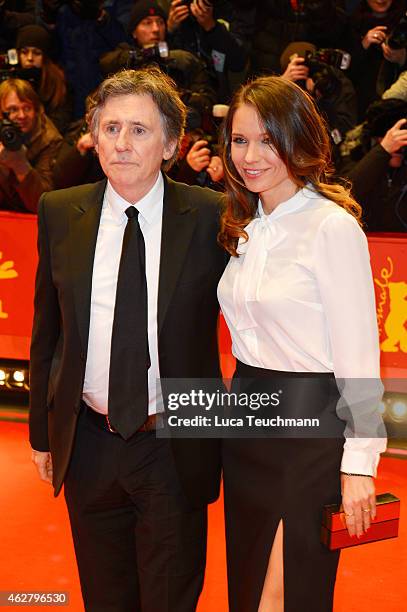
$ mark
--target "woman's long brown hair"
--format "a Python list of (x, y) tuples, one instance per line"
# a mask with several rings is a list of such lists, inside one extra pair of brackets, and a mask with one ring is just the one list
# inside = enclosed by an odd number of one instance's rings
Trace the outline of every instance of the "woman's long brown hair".
[(255, 217), (259, 195), (248, 190), (233, 163), (231, 157), (231, 139), (234, 114), (241, 105), (247, 104), (255, 109), (270, 139), (270, 145), (287, 167), (288, 174), (297, 186), (301, 188), (308, 184), (319, 194), (342, 207), (360, 222), (362, 210), (359, 204), (351, 197), (349, 185), (336, 184), (331, 180), (332, 172), (329, 137), (326, 126), (310, 96), (294, 83), (279, 77), (270, 76), (258, 78), (241, 87), (234, 95), (222, 130), (223, 158), (226, 192), (225, 208), (221, 218), (221, 228), (218, 238), (219, 243), (233, 256), (237, 256), (236, 250), (238, 239), (247, 236), (244, 227)]
[(39, 91), (40, 98), (47, 104), (50, 110), (56, 110), (65, 100), (67, 89), (65, 75), (62, 69), (56, 64), (45, 54), (43, 54), (43, 61)]

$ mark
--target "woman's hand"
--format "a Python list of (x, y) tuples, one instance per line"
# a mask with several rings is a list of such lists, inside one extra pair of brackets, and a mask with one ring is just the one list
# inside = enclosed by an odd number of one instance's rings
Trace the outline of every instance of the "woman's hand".
[(380, 45), (385, 42), (386, 37), (386, 33), (387, 27), (385, 26), (377, 26), (369, 30), (365, 35), (362, 40), (362, 47), (366, 50), (372, 45), (370, 44)]
[(90, 150), (94, 148), (94, 142), (92, 137), (90, 133), (88, 132), (84, 134), (77, 140), (76, 147), (81, 156), (83, 156)]
[(373, 478), (369, 476), (355, 476), (343, 474), (341, 476), (342, 500), (342, 506), (345, 516), (346, 525), (350, 536), (355, 536), (360, 537), (363, 533), (369, 529), (371, 522), (376, 516), (376, 505), (375, 486)]
[(223, 168), (223, 164), (222, 159), (218, 156), (215, 155), (211, 157), (210, 163), (206, 169), (211, 178), (212, 182), (217, 182), (221, 181), (224, 175)]

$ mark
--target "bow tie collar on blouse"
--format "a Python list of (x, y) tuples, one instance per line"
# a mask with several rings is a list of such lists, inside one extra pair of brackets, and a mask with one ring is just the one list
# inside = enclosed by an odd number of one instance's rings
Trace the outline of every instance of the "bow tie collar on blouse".
[(238, 243), (237, 252), (239, 256), (241, 271), (238, 277), (238, 284), (235, 291), (239, 297), (239, 302), (243, 307), (239, 309), (239, 314), (236, 325), (237, 331), (257, 327), (257, 324), (252, 317), (249, 308), (250, 302), (258, 302), (260, 298), (260, 290), (262, 286), (269, 251), (274, 248), (286, 238), (288, 234), (280, 219), (304, 206), (310, 197), (316, 198), (315, 192), (308, 188), (302, 188), (292, 198), (280, 204), (269, 214), (265, 214), (260, 199), (256, 216), (245, 228), (248, 238), (247, 242), (241, 237)]

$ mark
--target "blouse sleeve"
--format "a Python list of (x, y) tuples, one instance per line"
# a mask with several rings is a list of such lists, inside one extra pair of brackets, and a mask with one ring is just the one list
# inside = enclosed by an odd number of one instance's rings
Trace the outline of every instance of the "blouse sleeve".
[(327, 217), (319, 227), (314, 250), (316, 275), (326, 319), (334, 372), (340, 394), (337, 410), (338, 416), (346, 421), (344, 450), (341, 471), (375, 476), (381, 452), (386, 449), (386, 437), (384, 425), (378, 408), (383, 392), (383, 386), (380, 380), (380, 354), (373, 282), (366, 236), (352, 216), (340, 211)]

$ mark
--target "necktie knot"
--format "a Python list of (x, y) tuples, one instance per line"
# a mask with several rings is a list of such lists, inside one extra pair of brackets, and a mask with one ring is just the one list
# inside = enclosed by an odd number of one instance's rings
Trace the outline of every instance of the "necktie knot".
[(125, 213), (129, 219), (136, 218), (138, 217), (139, 213), (138, 209), (134, 206), (129, 206), (125, 211)]

